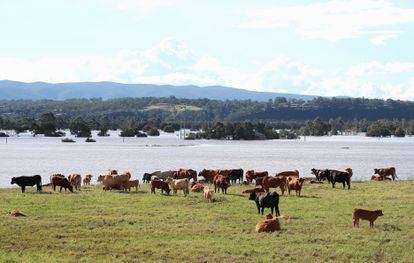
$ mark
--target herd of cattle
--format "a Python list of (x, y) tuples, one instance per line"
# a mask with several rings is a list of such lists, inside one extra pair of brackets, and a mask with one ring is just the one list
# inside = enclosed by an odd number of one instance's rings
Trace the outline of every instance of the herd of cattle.
[[(214, 185), (214, 193), (221, 191), (223, 194), (227, 194), (227, 190), (232, 184), (237, 183), (248, 185), (254, 182), (257, 187), (242, 192), (249, 194), (249, 200), (255, 201), (257, 207), (258, 213), (263, 215), (264, 208), (271, 208), (271, 213), (267, 218), (260, 226), (258, 225), (259, 232), (280, 228), (279, 223), (272, 217), (275, 210), (276, 217), (280, 216), (279, 205), (279, 194), (276, 192), (270, 192), (270, 188), (280, 188), (282, 196), (287, 191), (290, 196), (290, 191), (295, 191), (296, 195), (300, 196), (303, 184), (306, 180), (310, 180), (310, 183), (321, 183), (322, 180), (327, 180), (334, 188), (336, 183), (342, 183), (344, 189), (346, 184), (349, 190), (350, 189), (353, 172), (351, 168), (347, 168), (342, 171), (326, 169), (316, 169), (314, 168), (310, 170), (314, 177), (300, 177), (298, 170), (280, 172), (271, 177), (267, 171), (258, 172), (253, 170), (249, 170), (244, 173), (243, 169), (237, 169), (223, 170), (219, 169), (211, 170), (204, 169), (197, 174), (196, 170), (188, 169), (182, 169), (166, 171), (157, 171), (150, 173), (145, 173), (142, 178), (142, 182), (150, 184), (152, 194), (158, 189), (163, 193), (170, 194), (171, 189), (175, 195), (178, 190), (182, 190), (185, 197), (190, 193), (190, 188), (194, 192), (204, 192), (204, 196), (208, 201), (212, 201), (213, 193), (205, 183), (210, 183)], [(139, 180), (131, 180), (131, 173), (127, 171), (119, 174), (117, 170), (108, 170), (107, 174), (98, 176), (97, 181), (102, 184), (104, 191), (113, 190), (130, 191), (132, 187), (137, 191), (140, 186)], [(90, 185), (93, 176), (89, 174), (82, 178), (80, 174), (72, 174), (67, 177), (61, 174), (53, 174), (50, 178), (50, 185), (55, 192), (57, 187), (73, 192), (73, 190), (81, 190), (81, 185)], [(10, 184), (16, 184), (21, 187), (21, 191), (24, 193), (27, 186), (37, 186), (37, 191), (42, 191), (42, 179), (40, 175), (29, 176), (13, 177)], [(392, 180), (398, 179), (394, 167), (386, 168), (374, 169), (375, 175), (370, 179), (375, 181)], [(370, 220), (383, 214), (382, 212), (374, 211), (359, 210), (354, 213), (354, 225), (358, 225), (359, 218)], [(363, 217), (368, 214), (368, 219)]]

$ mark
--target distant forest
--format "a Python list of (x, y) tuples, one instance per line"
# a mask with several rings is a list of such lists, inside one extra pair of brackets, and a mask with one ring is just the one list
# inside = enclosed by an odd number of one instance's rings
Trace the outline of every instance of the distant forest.
[(77, 133), (81, 130), (97, 129), (102, 131), (104, 136), (107, 129), (121, 129), (124, 136), (134, 136), (157, 135), (156, 129), (173, 131), (183, 127), (204, 131), (192, 134), (189, 138), (240, 139), (255, 139), (294, 138), (300, 135), (316, 135), (339, 134), (345, 132), (367, 132), (369, 136), (388, 136), (392, 135), (401, 136), (414, 133), (414, 102), (406, 101), (357, 98), (316, 98), (308, 101), (280, 97), (264, 102), (245, 100), (234, 100), (182, 99), (173, 97), (161, 98), (127, 98), (103, 100), (98, 98), (94, 99), (73, 99), (61, 101), (45, 100), (32, 101), (28, 100), (0, 100), (0, 129), (12, 129), (16, 131), (29, 130), (36, 134), (47, 134), (51, 136), (60, 136), (51, 130), (71, 128), (78, 136), (87, 137), (88, 133)]

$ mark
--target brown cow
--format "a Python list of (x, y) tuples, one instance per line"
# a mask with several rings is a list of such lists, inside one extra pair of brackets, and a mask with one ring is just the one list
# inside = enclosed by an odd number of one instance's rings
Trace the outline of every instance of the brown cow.
[(120, 175), (106, 175), (103, 181), (105, 191), (115, 189), (121, 190), (125, 190), (128, 189), (129, 185), (129, 179), (128, 175), (124, 174)]
[(249, 170), (247, 171), (246, 172), (246, 180), (250, 183), (252, 183), (252, 181), (265, 176), (268, 176), (268, 172), (267, 171), (261, 172), (256, 172), (253, 170)]
[(287, 179), (288, 181), (287, 183), (288, 189), (289, 196), (292, 189), (296, 191), (296, 196), (300, 196), (301, 192), (302, 186), (305, 180), (303, 178), (289, 177)]
[(86, 185), (90, 185), (92, 177), (92, 175), (88, 174), (87, 176), (86, 174), (83, 180), (83, 184)]
[(207, 182), (213, 183), (214, 179), (215, 176), (219, 174), (219, 170), (209, 170), (203, 169), (203, 170), (199, 172), (198, 176), (200, 176), (204, 177)]
[(204, 197), (208, 202), (212, 202), (213, 200), (213, 192), (211, 190), (210, 191), (208, 187), (205, 187), (204, 190)]
[(299, 177), (299, 172), (298, 170), (295, 170), (291, 171), (285, 171), (278, 173), (277, 172), (275, 176), (291, 177)]
[(74, 186), (75, 190), (79, 190), (80, 192), (81, 188), (81, 175), (79, 174), (71, 174), (73, 175), (69, 175), (68, 178), (69, 182)]
[(273, 217), (273, 215), (272, 214), (268, 214), (266, 217), (266, 220), (264, 220), (260, 222), (256, 225), (256, 231), (257, 233), (264, 232), (271, 232), (280, 231), (281, 229), (279, 221), (277, 217)]
[(193, 181), (197, 181), (197, 172), (195, 170), (189, 169), (180, 169), (173, 173), (173, 179), (183, 179), (187, 178), (188, 180), (193, 179)]
[(194, 182), (191, 187), (191, 191), (194, 192), (202, 192), (204, 188), (204, 187), (201, 183), (197, 182)]
[(377, 174), (383, 177), (390, 176), (392, 177), (392, 180), (396, 180), (394, 179), (398, 178), (396, 174), (396, 169), (393, 167), (389, 167), (391, 168), (378, 168), (374, 169), (374, 174)]
[(51, 181), (51, 185), (54, 192), (56, 190), (56, 186), (59, 186), (60, 188), (60, 193), (63, 187), (64, 189), (65, 187), (65, 192), (68, 188), (72, 193), (73, 191), (73, 187), (67, 178), (59, 176), (52, 176)]
[(266, 192), (269, 192), (269, 188), (275, 188), (280, 187), (283, 196), (287, 186), (287, 178), (285, 177), (280, 177), (264, 176), (266, 177), (257, 178), (256, 181), (256, 185), (260, 185)]
[(135, 187), (136, 191), (138, 191), (139, 186), (140, 188), (139, 181), (140, 180), (129, 180), (128, 185), (128, 191), (132, 190), (130, 189), (134, 187)]
[(165, 192), (164, 191), (169, 195), (170, 193), (170, 189), (168, 183), (160, 180), (152, 180), (151, 183), (151, 193), (154, 193), (155, 195), (155, 189), (161, 189), (161, 193)]
[(369, 221), (370, 223), (370, 228), (373, 228), (375, 220), (380, 216), (383, 216), (383, 214), (382, 210), (378, 210), (372, 211), (356, 208), (355, 207), (353, 214), (353, 223), (355, 228), (355, 226), (359, 227), (359, 221), (360, 219)]
[(383, 177), (379, 175), (374, 175), (371, 177), (371, 180), (376, 181), (393, 180), (392, 179), (387, 177)]
[(227, 177), (222, 175), (218, 175), (214, 177), (214, 185), (215, 191), (213, 192), (220, 192), (220, 188), (221, 189), (223, 194), (227, 194), (227, 188), (228, 188), (230, 184), (230, 179)]
[(7, 213), (11, 216), (18, 217), (25, 217), (26, 215), (20, 211), (18, 210), (13, 210)]

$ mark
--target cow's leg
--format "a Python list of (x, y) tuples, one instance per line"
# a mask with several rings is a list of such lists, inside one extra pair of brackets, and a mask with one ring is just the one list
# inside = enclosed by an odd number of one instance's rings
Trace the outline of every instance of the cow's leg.
[(345, 187), (345, 181), (341, 182), (343, 183), (343, 190)]
[(280, 216), (280, 213), (278, 205), (276, 207), (276, 216)]
[(271, 207), (271, 212), (272, 216), (274, 212), (274, 207), (272, 205)]
[(335, 181), (332, 181), (332, 187), (335, 188)]
[(350, 185), (350, 180), (347, 181), (348, 189), (350, 189), (351, 183)]
[(261, 207), (261, 213), (263, 216), (264, 212), (264, 207)]
[(260, 214), (260, 207), (258, 203), (256, 203), (258, 211), (258, 214)]
[(25, 191), (25, 186), (21, 186), (21, 190), (23, 194)]

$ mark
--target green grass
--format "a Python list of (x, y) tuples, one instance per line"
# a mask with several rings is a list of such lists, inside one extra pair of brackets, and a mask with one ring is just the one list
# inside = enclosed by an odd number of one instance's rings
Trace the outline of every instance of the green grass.
[[(278, 261), (295, 262), (329, 262), (336, 261), (359, 262), (414, 262), (414, 181), (398, 181), (394, 182), (375, 182), (353, 183), (351, 190), (333, 189), (328, 184), (318, 185), (305, 184), (302, 198), (281, 196), (280, 205), (281, 214), (291, 216), (290, 221), (281, 221), (282, 231), (274, 233), (255, 233), (255, 224), (265, 217), (258, 214), (254, 203), (239, 193), (247, 187), (231, 186), (228, 195), (216, 194), (214, 203), (206, 203), (200, 193), (191, 193), (187, 198), (180, 193), (176, 196), (154, 195), (149, 193), (149, 186), (142, 186), (139, 193), (103, 192), (100, 187), (85, 187), (79, 193), (51, 193), (50, 188), (45, 188), (43, 193), (37, 194), (34, 187), (24, 194), (17, 189), (0, 189), (0, 262), (114, 262), (118, 261), (129, 262), (158, 261), (181, 262), (185, 261), (200, 262), (274, 262)], [(352, 212), (355, 207), (370, 209), (383, 209), (384, 215), (377, 220), (374, 229), (370, 229), (368, 221), (362, 221), (359, 229), (352, 227)], [(18, 209), (26, 213), (27, 217), (13, 218), (6, 213), (13, 209)]]
[(203, 109), (201, 108), (196, 106), (180, 104), (178, 105), (177, 105), (158, 104), (157, 104), (146, 107), (144, 110), (148, 111), (153, 110), (175, 111), (179, 112), (184, 111), (199, 111)]

